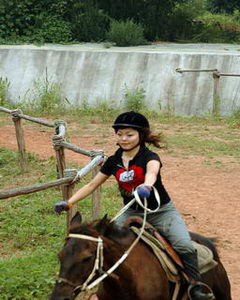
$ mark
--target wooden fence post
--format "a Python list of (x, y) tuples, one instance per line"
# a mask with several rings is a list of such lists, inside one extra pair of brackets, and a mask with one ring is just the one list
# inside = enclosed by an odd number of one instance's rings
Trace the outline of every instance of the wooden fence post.
[(65, 129), (62, 133), (60, 130), (61, 128), (65, 128), (65, 122), (63, 121), (57, 121), (55, 125), (56, 134), (52, 136), (53, 146), (54, 148), (56, 153), (57, 167), (58, 178), (62, 178), (64, 175), (64, 171), (66, 167), (65, 157), (64, 148), (61, 144), (64, 140)]
[(212, 114), (216, 116), (219, 115), (220, 111), (220, 106), (221, 102), (220, 95), (220, 73), (218, 71), (214, 71), (213, 73), (214, 85), (213, 104)]
[[(70, 182), (70, 183), (63, 186), (63, 192), (65, 202), (67, 200), (73, 195), (75, 183)], [(67, 233), (69, 230), (70, 222), (76, 211), (77, 209), (75, 204), (73, 207), (71, 207), (67, 213)], [(75, 169), (65, 169), (64, 172), (64, 177), (75, 177), (77, 174), (77, 170)]]
[(17, 109), (18, 110), (14, 110), (10, 113), (12, 114), (12, 119), (14, 123), (17, 141), (19, 153), (19, 157), (21, 172), (26, 172), (27, 170), (27, 158), (25, 144), (23, 129), (21, 125), (21, 119), (18, 115), (22, 113), (21, 110)]

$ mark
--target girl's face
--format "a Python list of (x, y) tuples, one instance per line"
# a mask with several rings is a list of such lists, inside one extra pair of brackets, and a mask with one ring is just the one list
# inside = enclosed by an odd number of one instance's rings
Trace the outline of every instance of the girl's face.
[(119, 129), (116, 134), (116, 136), (117, 142), (122, 149), (128, 151), (136, 147), (139, 143), (139, 132), (136, 130), (132, 128), (126, 128), (122, 129)]

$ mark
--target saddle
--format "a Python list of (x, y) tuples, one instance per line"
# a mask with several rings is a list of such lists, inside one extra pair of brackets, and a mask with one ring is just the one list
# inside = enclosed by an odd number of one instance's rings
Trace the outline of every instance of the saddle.
[[(160, 262), (167, 276), (169, 281), (175, 283), (175, 288), (173, 293), (172, 300), (177, 299), (181, 288), (182, 282), (189, 281), (188, 277), (184, 271), (184, 266), (181, 259), (177, 253), (173, 248), (169, 242), (150, 224), (146, 222), (145, 229), (141, 237), (141, 238), (152, 250)], [(211, 250), (205, 246), (193, 241), (194, 247), (196, 248), (198, 255), (198, 264), (200, 273), (202, 274), (214, 268), (217, 264), (213, 257), (213, 254)], [(138, 235), (140, 232), (140, 228), (143, 223), (143, 218), (136, 216), (130, 216), (123, 225), (127, 227), (130, 227), (133, 232)], [(182, 299), (189, 299), (188, 298), (187, 292)]]

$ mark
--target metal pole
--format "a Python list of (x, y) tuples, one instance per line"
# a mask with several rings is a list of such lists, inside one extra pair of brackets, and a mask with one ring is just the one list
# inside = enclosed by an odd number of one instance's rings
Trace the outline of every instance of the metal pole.
[(175, 71), (179, 73), (190, 72), (215, 72), (219, 70), (215, 69), (185, 69), (177, 68)]

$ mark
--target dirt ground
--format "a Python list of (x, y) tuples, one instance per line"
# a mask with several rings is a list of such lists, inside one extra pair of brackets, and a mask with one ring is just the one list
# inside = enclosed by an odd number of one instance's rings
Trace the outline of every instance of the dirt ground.
[[(220, 256), (230, 278), (232, 289), (232, 296), (233, 300), (238, 300), (240, 293), (240, 204), (240, 171), (239, 164), (229, 163), (225, 164), (222, 168), (215, 165), (203, 164), (204, 158), (199, 156), (188, 156), (187, 159), (174, 157), (163, 151), (159, 151), (164, 166), (162, 170), (162, 174), (165, 185), (179, 210), (183, 215), (190, 230), (212, 237), (218, 237), (217, 244)], [(55, 155), (51, 143), (52, 130), (41, 130), (27, 125), (24, 129), (27, 151), (38, 154), (42, 158), (46, 158)], [(111, 154), (115, 147), (112, 142), (96, 145), (96, 137), (91, 131), (91, 135), (85, 130), (84, 134), (80, 135), (76, 134), (70, 136), (70, 142), (86, 150), (103, 149), (106, 154)], [(0, 142), (0, 146), (17, 149), (14, 127), (9, 125), (1, 126)], [(85, 163), (89, 160), (83, 156), (66, 151), (67, 161), (72, 161), (81, 163)], [(222, 157), (222, 161), (226, 158)]]

